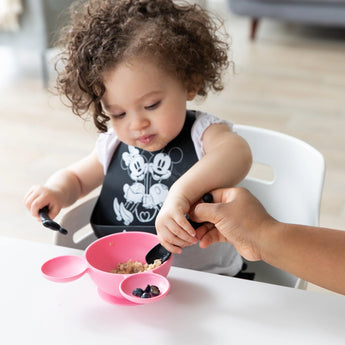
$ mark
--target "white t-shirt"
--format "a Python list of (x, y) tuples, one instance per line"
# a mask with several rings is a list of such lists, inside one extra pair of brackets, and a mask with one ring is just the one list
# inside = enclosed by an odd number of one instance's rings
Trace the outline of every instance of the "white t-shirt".
[[(242, 258), (231, 244), (227, 243), (216, 243), (205, 249), (201, 249), (197, 244), (183, 249), (183, 253), (178, 255), (174, 255), (173, 264), (175, 266), (209, 272), (233, 276), (242, 268)], [(217, 123), (227, 123), (230, 128), (232, 128), (232, 123), (203, 112), (197, 111), (195, 120), (191, 130), (191, 136), (196, 152), (198, 159), (200, 159), (204, 156), (203, 141), (203, 132), (211, 125)], [(99, 160), (103, 166), (105, 175), (112, 157), (120, 142), (112, 128), (105, 133), (100, 134), (96, 142), (96, 148)]]

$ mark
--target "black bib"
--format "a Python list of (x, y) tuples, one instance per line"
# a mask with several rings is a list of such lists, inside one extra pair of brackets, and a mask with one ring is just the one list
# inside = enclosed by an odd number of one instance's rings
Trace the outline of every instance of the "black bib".
[(195, 119), (195, 112), (187, 111), (186, 121), (180, 134), (165, 147), (158, 151), (151, 152), (121, 143), (115, 151), (108, 168), (100, 194), (91, 216), (91, 224), (97, 237), (105, 236), (113, 233), (125, 231), (143, 231), (156, 234), (155, 219), (163, 203), (172, 184), (190, 168), (195, 164), (198, 160), (193, 142), (191, 138), (191, 129)]

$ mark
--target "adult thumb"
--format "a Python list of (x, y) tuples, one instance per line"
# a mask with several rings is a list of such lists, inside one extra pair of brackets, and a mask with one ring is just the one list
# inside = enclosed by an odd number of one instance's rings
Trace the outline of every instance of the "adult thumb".
[(217, 211), (218, 207), (218, 204), (214, 203), (201, 203), (197, 205), (196, 205), (190, 216), (191, 217), (193, 221), (201, 223), (202, 222), (209, 222), (215, 224), (220, 217)]

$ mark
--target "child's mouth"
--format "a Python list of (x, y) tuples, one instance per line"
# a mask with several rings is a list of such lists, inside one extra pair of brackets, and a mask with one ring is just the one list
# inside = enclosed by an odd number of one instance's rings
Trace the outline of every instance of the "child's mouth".
[(156, 135), (145, 135), (140, 137), (139, 136), (138, 141), (143, 144), (148, 144), (152, 142), (155, 136)]

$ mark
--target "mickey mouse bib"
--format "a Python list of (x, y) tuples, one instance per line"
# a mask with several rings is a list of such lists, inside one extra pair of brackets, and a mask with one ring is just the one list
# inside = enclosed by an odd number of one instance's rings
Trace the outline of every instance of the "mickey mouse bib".
[(142, 231), (155, 233), (155, 219), (163, 203), (172, 184), (198, 161), (191, 135), (191, 129), (195, 119), (195, 113), (188, 110), (185, 122), (182, 130), (177, 137), (170, 142), (167, 146), (158, 151), (151, 152), (121, 143), (113, 155), (106, 174), (100, 195), (91, 216), (91, 224), (97, 237), (101, 237), (114, 233), (124, 231)]

